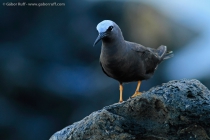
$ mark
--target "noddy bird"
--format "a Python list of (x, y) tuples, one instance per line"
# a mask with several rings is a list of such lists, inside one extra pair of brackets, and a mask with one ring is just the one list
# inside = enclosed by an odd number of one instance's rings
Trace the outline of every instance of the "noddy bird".
[(110, 20), (104, 20), (98, 24), (96, 28), (99, 34), (95, 41), (93, 47), (102, 39), (102, 45), (100, 57), (100, 64), (104, 73), (108, 76), (118, 81), (119, 81), (120, 98), (118, 102), (123, 102), (123, 83), (132, 82), (138, 81), (137, 87), (135, 92), (132, 96), (132, 98), (142, 93), (139, 90), (142, 80), (145, 80), (151, 78), (158, 66), (163, 60), (171, 58), (173, 55), (173, 51), (167, 52), (167, 46), (162, 45), (156, 49), (146, 47), (136, 43), (124, 40), (124, 38), (120, 28), (116, 23)]

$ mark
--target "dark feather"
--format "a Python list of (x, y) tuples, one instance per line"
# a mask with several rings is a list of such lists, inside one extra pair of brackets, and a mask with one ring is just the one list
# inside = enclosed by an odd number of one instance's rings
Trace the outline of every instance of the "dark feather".
[(112, 77), (108, 75), (104, 69), (100, 60), (99, 62), (103, 72), (109, 77)]

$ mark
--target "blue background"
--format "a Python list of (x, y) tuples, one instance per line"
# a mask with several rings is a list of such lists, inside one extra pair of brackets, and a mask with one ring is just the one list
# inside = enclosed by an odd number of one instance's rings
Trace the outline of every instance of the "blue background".
[[(210, 8), (210, 1), (206, 0), (196, 1), (187, 0), (183, 1), (179, 0), (123, 1), (99, 1), (95, 0), (83, 1), (74, 1), (63, 0), (55, 2), (65, 3), (65, 6), (47, 6), (43, 7), (19, 6), (3, 6), (3, 4), (12, 1), (1, 1), (0, 16), (0, 139), (9, 140), (19, 139), (24, 140), (44, 140), (49, 139), (52, 134), (68, 125), (80, 120), (92, 112), (119, 101), (119, 88), (118, 82), (106, 76), (102, 71), (99, 64), (99, 60), (101, 41), (93, 48), (93, 44), (98, 34), (96, 30), (96, 25), (101, 21), (107, 19), (115, 21), (121, 28), (125, 39), (131, 41), (136, 42), (148, 47), (156, 48), (161, 45), (167, 45), (169, 50), (173, 50), (175, 55), (172, 59), (165, 61), (160, 65), (152, 78), (143, 82), (140, 90), (145, 91), (154, 86), (160, 85), (171, 80), (177, 80), (185, 78), (192, 79), (198, 79), (209, 88), (210, 84)], [(124, 84), (124, 100), (126, 100), (134, 93), (137, 83)], [(35, 2), (30, 0), (13, 0), (14, 3), (21, 2)], [(55, 1), (45, 0), (45, 4)], [(35, 1), (38, 3), (44, 1)]]

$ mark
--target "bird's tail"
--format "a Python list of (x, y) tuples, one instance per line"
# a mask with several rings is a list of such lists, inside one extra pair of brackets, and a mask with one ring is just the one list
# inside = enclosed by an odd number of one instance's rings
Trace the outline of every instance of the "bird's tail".
[(168, 59), (174, 56), (173, 51), (168, 51), (170, 52), (166, 52), (163, 57), (163, 60)]
[(173, 52), (171, 51), (167, 52), (167, 47), (163, 45), (161, 45), (161, 46), (157, 48), (157, 51), (158, 55), (161, 59), (162, 60), (168, 59), (172, 57), (173, 57)]

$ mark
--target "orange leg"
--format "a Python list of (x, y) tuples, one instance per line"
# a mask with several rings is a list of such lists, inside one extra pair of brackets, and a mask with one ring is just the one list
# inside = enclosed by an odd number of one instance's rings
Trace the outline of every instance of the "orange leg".
[(119, 88), (120, 92), (120, 98), (119, 103), (123, 102), (123, 86), (120, 82)]
[(131, 96), (132, 98), (142, 94), (143, 93), (139, 92), (140, 87), (141, 83), (141, 81), (138, 81), (137, 87), (135, 93)]

